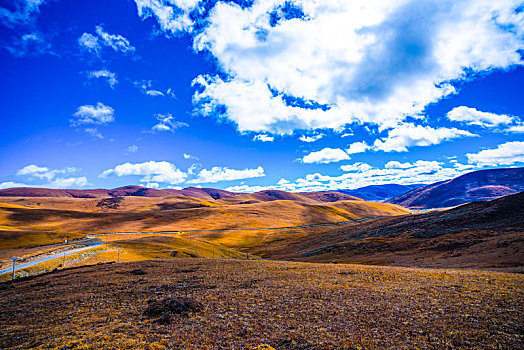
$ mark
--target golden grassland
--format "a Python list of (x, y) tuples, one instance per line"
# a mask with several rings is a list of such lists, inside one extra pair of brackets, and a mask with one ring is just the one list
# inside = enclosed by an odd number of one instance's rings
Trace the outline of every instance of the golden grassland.
[[(297, 201), (285, 200), (228, 205), (185, 196), (185, 203), (182, 199), (162, 198), (125, 197), (115, 209), (105, 208), (98, 212), (88, 209), (96, 201), (92, 199), (50, 198), (10, 198), (16, 204), (21, 199), (26, 206), (8, 204), (0, 206), (0, 225), (6, 229), (13, 230), (91, 233), (129, 231), (163, 231), (244, 228), (248, 229), (289, 226), (296, 226), (308, 224), (345, 221), (370, 216), (386, 216), (406, 214), (410, 211), (397, 205), (359, 201), (344, 201), (329, 203), (305, 203)], [(194, 202), (198, 202), (199, 207), (190, 207)], [(39, 203), (41, 207), (33, 207)], [(5, 201), (9, 198), (1, 198)]]
[[(184, 238), (179, 234), (113, 234), (98, 236), (103, 244), (90, 249), (68, 255), (48, 260), (37, 265), (17, 270), (16, 278), (48, 272), (54, 269), (61, 269), (72, 266), (78, 266), (119, 261), (124, 262), (158, 259), (203, 258), (246, 258), (248, 254), (222, 245), (191, 238)], [(18, 264), (43, 257), (47, 254), (57, 253), (57, 247), (36, 248), (32, 255), (11, 255), (20, 257)], [(9, 281), (12, 277), (11, 273), (0, 275), (0, 281)], [(2, 268), (11, 267), (12, 261), (6, 256)], [(65, 250), (66, 246), (61, 246), (60, 249)], [(259, 258), (251, 254), (250, 258)], [(12, 252), (12, 249), (5, 252)]]
[[(467, 270), (422, 269), (336, 264), (320, 264), (222, 259), (174, 259), (123, 263), (67, 269), (26, 280), (0, 284), (0, 330), (0, 348), (7, 349), (137, 349), (258, 349), (264, 344), (275, 349), (389, 349), (393, 348), (426, 349), (521, 349), (523, 344), (524, 280), (523, 275)], [(166, 299), (175, 300), (186, 298), (199, 307), (185, 313), (168, 312), (160, 316), (146, 314), (148, 307)]]
[[(250, 204), (228, 204), (225, 199), (214, 201), (182, 196), (175, 196), (163, 198), (131, 197), (102, 199), (98, 198), (51, 198), (3, 197), (0, 206), (0, 260), (5, 266), (6, 260), (15, 255), (28, 259), (47, 252), (47, 248), (34, 248), (39, 246), (62, 243), (68, 236), (70, 241), (81, 238), (88, 234), (108, 232), (145, 231), (205, 230), (228, 229), (255, 229), (347, 221), (367, 216), (388, 216), (408, 213), (407, 209), (393, 205), (352, 200), (329, 203), (321, 203), (301, 195), (293, 195), (297, 200), (279, 200), (266, 202), (258, 200)], [(263, 230), (214, 233), (190, 233), (178, 238), (198, 239), (234, 249), (265, 244), (268, 239), (287, 239), (284, 232), (270, 232)], [(202, 250), (203, 254), (214, 251), (203, 246)], [(188, 256), (182, 249), (179, 256)], [(152, 254), (143, 254), (151, 258)]]

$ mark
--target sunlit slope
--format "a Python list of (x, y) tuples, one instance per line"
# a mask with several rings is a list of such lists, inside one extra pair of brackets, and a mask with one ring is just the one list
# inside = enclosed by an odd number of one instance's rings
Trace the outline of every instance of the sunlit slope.
[(96, 212), (133, 211), (178, 209), (197, 208), (207, 206), (215, 206), (222, 205), (212, 199), (210, 200), (180, 195), (175, 195), (167, 197), (139, 197), (135, 196), (119, 197), (93, 198), (44, 197), (1, 197), (0, 207), (4, 206), (16, 206), (33, 208), (50, 209), (67, 210), (87, 212)]
[(411, 211), (399, 205), (395, 205), (387, 203), (373, 202), (366, 202), (362, 200), (353, 201), (338, 201), (330, 204), (333, 206), (353, 214), (360, 218), (364, 217), (385, 216), (405, 215), (410, 213)]
[[(0, 223), (5, 231), (3, 237), (4, 242), (10, 241), (9, 232), (25, 231), (34, 236), (34, 239), (26, 237), (27, 246), (54, 243), (58, 236), (60, 240), (66, 235), (72, 235), (111, 232), (124, 232), (235, 229), (252, 229), (306, 225), (311, 224), (338, 222), (357, 219), (368, 216), (387, 216), (407, 213), (408, 211), (392, 204), (380, 204), (362, 201), (340, 202), (325, 204), (310, 204), (297, 201), (281, 200), (244, 204), (228, 205), (191, 198), (186, 203), (174, 197), (170, 203), (165, 197), (163, 202), (155, 202), (155, 198), (126, 197), (119, 208), (96, 212), (86, 204), (86, 211), (80, 211), (81, 205), (68, 210), (28, 207), (43, 202), (23, 202), (27, 207), (10, 205), (0, 206)], [(175, 209), (188, 204), (199, 204), (199, 207), (180, 209)], [(0, 241), (0, 246), (7, 244)], [(128, 212), (123, 210), (129, 208)]]

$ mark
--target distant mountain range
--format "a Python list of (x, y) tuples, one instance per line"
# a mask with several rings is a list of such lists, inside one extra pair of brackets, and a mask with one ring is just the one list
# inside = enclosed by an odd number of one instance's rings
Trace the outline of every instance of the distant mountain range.
[(428, 208), (438, 208), (449, 207), (476, 201), (485, 201), (524, 191), (524, 168), (510, 168), (481, 170), (472, 172), (447, 181), (443, 181), (417, 188), (391, 199), (386, 202), (400, 205), (407, 207), (427, 209)]
[(59, 189), (37, 188), (25, 187), (15, 188), (11, 188), (0, 190), (0, 197), (58, 197), (81, 198), (125, 197), (129, 196), (144, 197), (166, 197), (179, 195), (203, 199), (218, 199), (237, 194), (232, 192), (217, 189), (189, 187), (182, 190), (168, 189), (153, 189), (140, 186), (125, 186), (120, 188), (110, 189), (88, 189), (84, 190), (72, 189)]
[(450, 180), (443, 181), (428, 185), (419, 184), (405, 185), (392, 184), (368, 186), (351, 190), (345, 189), (330, 191), (299, 193), (294, 193), (277, 190), (266, 190), (253, 193), (238, 193), (212, 188), (189, 187), (181, 190), (169, 189), (154, 189), (138, 186), (128, 186), (112, 189), (89, 189), (85, 190), (69, 189), (23, 188), (12, 188), (0, 190), (0, 197), (29, 197), (82, 198), (133, 197), (164, 197), (179, 196), (190, 197), (205, 200), (221, 200), (225, 203), (234, 204), (246, 204), (279, 200), (291, 200), (309, 204), (359, 200), (385, 202), (407, 207), (424, 209), (449, 207), (476, 201), (485, 201), (524, 191), (524, 168), (504, 168), (500, 169), (481, 170), (472, 172)]
[(353, 196), (363, 199), (367, 201), (383, 201), (400, 195), (417, 188), (426, 185), (424, 184), (401, 185), (397, 184), (387, 184), (383, 185), (372, 185), (350, 190), (346, 189), (336, 190), (339, 192)]

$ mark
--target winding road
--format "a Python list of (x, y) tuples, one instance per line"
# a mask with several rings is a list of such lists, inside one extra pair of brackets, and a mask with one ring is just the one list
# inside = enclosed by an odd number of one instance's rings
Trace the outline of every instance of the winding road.
[[(86, 246), (55, 254), (38, 259), (26, 263), (20, 264), (16, 264), (15, 271), (21, 269), (37, 265), (38, 264), (50, 260), (63, 257), (65, 253), (66, 256), (96, 247), (102, 244), (102, 242), (90, 242), (88, 243), (83, 243), (87, 245)], [(3, 274), (12, 272), (12, 267), (11, 267), (0, 270), (0, 275)]]

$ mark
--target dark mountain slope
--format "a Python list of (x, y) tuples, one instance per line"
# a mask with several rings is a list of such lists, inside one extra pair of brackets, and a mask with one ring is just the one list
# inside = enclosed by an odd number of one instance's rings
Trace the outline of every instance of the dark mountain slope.
[(285, 247), (276, 242), (272, 242), (253, 252), (272, 258), (322, 262), (346, 262), (408, 266), (458, 268), (478, 268), (519, 272), (524, 272), (524, 192), (485, 202), (476, 202), (460, 206), (446, 211), (434, 211), (429, 213), (370, 220), (357, 224), (347, 224), (336, 227), (315, 228), (291, 241)]
[(418, 188), (389, 200), (387, 202), (400, 205), (407, 207), (422, 208), (441, 208), (454, 206), (475, 201), (485, 201), (524, 191), (524, 168), (507, 168), (503, 169), (496, 169), (482, 170), (469, 173), (450, 180), (439, 182)]
[(384, 185), (372, 185), (350, 190), (346, 189), (338, 190), (338, 192), (361, 198), (367, 201), (382, 201), (398, 196), (414, 189), (426, 185), (422, 184), (403, 185), (393, 184), (386, 184)]

